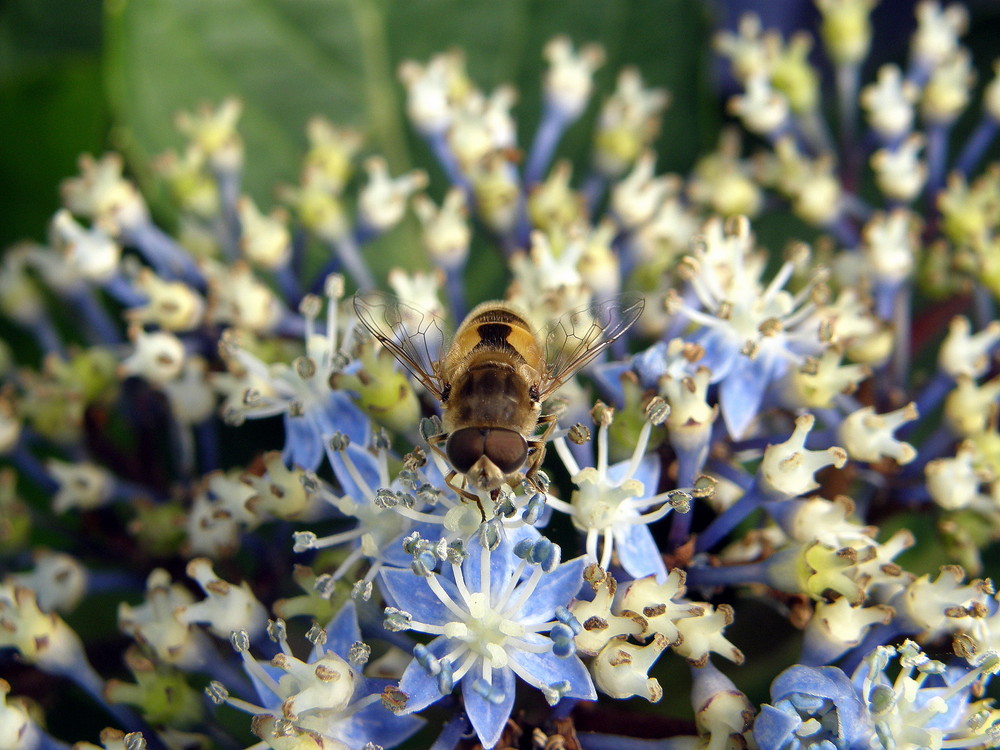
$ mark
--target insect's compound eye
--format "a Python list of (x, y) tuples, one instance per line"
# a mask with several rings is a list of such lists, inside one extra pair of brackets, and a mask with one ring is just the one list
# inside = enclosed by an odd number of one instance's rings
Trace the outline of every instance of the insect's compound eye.
[(485, 437), (484, 454), (505, 474), (510, 474), (519, 470), (524, 464), (527, 458), (527, 443), (522, 435), (512, 430), (500, 429), (489, 430)]
[(478, 428), (464, 428), (455, 431), (449, 435), (446, 445), (446, 453), (455, 470), (464, 474), (469, 472), (474, 464), (484, 455), (486, 434), (490, 431)]
[(504, 474), (514, 473), (522, 467), (527, 458), (527, 444), (523, 436), (513, 430), (482, 428), (464, 428), (454, 432), (449, 436), (446, 446), (446, 453), (454, 468), (461, 473), (468, 473), (476, 462), (485, 455)]

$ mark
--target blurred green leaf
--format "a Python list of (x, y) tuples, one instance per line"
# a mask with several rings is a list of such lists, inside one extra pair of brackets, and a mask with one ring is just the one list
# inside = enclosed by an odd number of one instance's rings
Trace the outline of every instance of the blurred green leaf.
[(0, 140), (0, 195), (5, 209), (0, 227), (0, 248), (24, 238), (44, 239), (46, 223), (58, 204), (59, 180), (73, 173), (78, 153), (101, 151), (108, 124), (99, 68), (101, 6), (99, 0), (84, 0), (68, 3), (63, 0), (10, 0), (0, 5), (0, 120), (4, 125), (4, 138)]
[(240, 127), (247, 146), (246, 186), (258, 200), (268, 197), (276, 180), (294, 181), (305, 140), (303, 129), (309, 116), (321, 113), (340, 123), (362, 125), (364, 118), (359, 44), (355, 38), (347, 0), (273, 2), (245, 0), (144, 0), (108, 4), (107, 81), (116, 124), (115, 143), (129, 153), (134, 167), (141, 169), (152, 156), (181, 142), (173, 127), (176, 112), (207, 102), (214, 105), (227, 96), (239, 96), (246, 104)]
[(49, 67), (0, 85), (0, 122), (4, 122), (4, 138), (0, 140), (0, 185), (4, 186), (4, 220), (0, 224), (0, 247), (25, 238), (44, 239), (48, 220), (59, 205), (58, 186), (61, 179), (75, 173), (79, 153), (101, 151), (107, 123), (102, 100), (98, 65), (94, 62), (79, 61), (71, 64)]
[[(404, 96), (395, 74), (399, 62), (410, 57), (420, 60), (455, 46), (465, 50), (471, 77), (486, 90), (506, 81), (516, 84), (522, 96), (517, 115), (523, 147), (527, 147), (538, 119), (543, 45), (551, 37), (562, 32), (578, 43), (597, 41), (605, 46), (609, 60), (598, 75), (598, 100), (613, 88), (618, 69), (629, 63), (639, 66), (649, 84), (670, 88), (675, 100), (665, 119), (662, 169), (690, 167), (695, 151), (715, 140), (715, 116), (699, 114), (695, 99), (704, 86), (704, 40), (707, 24), (703, 4), (690, 0), (667, 0), (638, 4), (601, 0), (562, 3), (521, 0), (430, 0), (418, 3), (388, 0), (115, 0), (108, 4), (107, 79), (117, 127), (116, 141), (140, 172), (151, 156), (182, 142), (172, 127), (175, 112), (236, 94), (246, 103), (240, 127), (247, 146), (246, 190), (266, 206), (277, 181), (294, 181), (306, 142), (303, 129), (309, 117), (319, 113), (338, 123), (360, 127), (368, 131), (370, 150), (385, 153), (396, 172), (427, 160), (430, 154), (408, 130), (403, 113)], [(585, 119), (568, 134), (562, 152), (578, 163), (586, 162), (596, 102)]]
[(15, 76), (33, 72), (38, 66), (49, 65), (70, 57), (96, 56), (101, 40), (101, 0), (6, 0), (0, 7), (0, 79), (7, 80)]

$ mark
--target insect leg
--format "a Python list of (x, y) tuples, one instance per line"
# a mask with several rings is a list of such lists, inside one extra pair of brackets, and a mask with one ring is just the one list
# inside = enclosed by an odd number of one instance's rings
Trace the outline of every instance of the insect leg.
[(535, 438), (543, 442), (547, 442), (551, 434), (555, 429), (558, 419), (557, 415), (553, 414), (545, 414), (540, 417), (536, 426), (536, 432), (538, 425), (544, 425), (544, 430), (541, 436)]
[[(449, 433), (440, 433), (426, 439), (429, 446), (444, 462), (445, 466), (451, 468), (451, 464), (443, 445), (447, 440)], [(451, 485), (448, 485), (459, 494), (466, 496), (466, 493)], [(453, 469), (452, 475), (458, 474)]]
[(557, 422), (557, 416), (553, 414), (546, 414), (539, 418), (538, 425), (543, 425), (544, 429), (541, 435), (527, 441), (529, 449), (528, 469), (524, 477), (537, 491), (544, 493), (544, 489), (540, 486), (536, 479), (546, 452), (546, 444), (549, 436), (555, 429)]
[[(454, 479), (460, 475), (455, 470), (451, 470), (445, 477), (445, 484), (457, 494), (465, 500), (470, 500), (476, 503), (480, 512), (483, 522), (486, 522), (486, 515), (480, 497), (464, 488), (458, 486), (454, 483)], [(464, 481), (464, 475), (461, 475)]]
[(428, 444), (436, 453), (447, 461), (447, 456), (444, 449), (440, 444), (445, 443), (450, 433), (440, 433), (427, 438)]

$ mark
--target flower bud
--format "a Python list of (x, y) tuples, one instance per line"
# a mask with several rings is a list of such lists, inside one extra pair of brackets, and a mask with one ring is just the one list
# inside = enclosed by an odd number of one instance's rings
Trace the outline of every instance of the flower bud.
[(239, 201), (237, 207), (242, 233), (240, 240), (240, 247), (244, 257), (256, 266), (270, 270), (278, 269), (288, 264), (291, 253), (291, 235), (286, 225), (288, 219), (287, 212), (279, 208), (274, 210), (268, 215), (262, 214), (252, 199), (244, 195)]
[(593, 85), (593, 72), (604, 63), (604, 53), (602, 48), (595, 44), (584, 45), (577, 53), (574, 49), (571, 42), (567, 37), (559, 36), (549, 41), (544, 48), (544, 55), (550, 64), (542, 83), (547, 104), (558, 109), (567, 119), (574, 120), (582, 114), (589, 100)]
[(785, 443), (770, 445), (766, 448), (759, 470), (763, 489), (770, 494), (788, 497), (796, 497), (820, 487), (814, 478), (814, 474), (821, 469), (831, 465), (840, 468), (846, 463), (847, 455), (843, 448), (833, 447), (820, 451), (809, 450), (804, 447), (805, 441), (815, 422), (815, 418), (808, 414), (797, 417), (794, 431)]
[(622, 699), (634, 696), (642, 696), (652, 703), (658, 702), (663, 696), (663, 690), (658, 681), (647, 674), (661, 653), (670, 645), (666, 637), (658, 634), (644, 647), (619, 639), (613, 639), (603, 648), (594, 661), (591, 668), (596, 686), (604, 693), (614, 698)]
[(990, 364), (990, 353), (1000, 342), (1000, 321), (991, 321), (979, 333), (971, 334), (971, 325), (967, 317), (957, 316), (950, 321), (948, 334), (941, 346), (938, 355), (938, 368), (953, 378), (964, 375), (974, 378), (984, 375)]
[(916, 420), (919, 416), (915, 404), (911, 403), (901, 409), (881, 415), (876, 415), (873, 407), (865, 407), (854, 412), (841, 423), (839, 430), (839, 437), (849, 456), (858, 461), (874, 462), (884, 458), (891, 458), (901, 465), (908, 463), (917, 457), (916, 450), (909, 443), (898, 441), (891, 434), (903, 424)]

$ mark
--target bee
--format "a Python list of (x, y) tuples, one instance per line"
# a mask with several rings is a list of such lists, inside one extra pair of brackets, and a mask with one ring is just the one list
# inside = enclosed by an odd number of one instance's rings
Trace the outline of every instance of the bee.
[[(545, 444), (556, 424), (556, 415), (542, 413), (542, 404), (579, 370), (589, 364), (628, 329), (642, 313), (644, 299), (637, 295), (624, 295), (568, 313), (542, 332), (535, 332), (524, 310), (500, 300), (481, 303), (466, 316), (448, 346), (438, 320), (386, 293), (355, 295), (354, 305), (359, 321), (441, 403), (443, 432), (428, 439), (430, 446), (454, 468), (445, 478), (446, 484), (462, 497), (475, 502), (486, 520), (480, 496), (468, 488), (487, 493), (496, 503), (502, 484), (511, 485), (522, 478), (534, 489), (541, 490), (538, 474), (545, 454)], [(458, 474), (464, 477), (463, 487), (454, 483)]]

